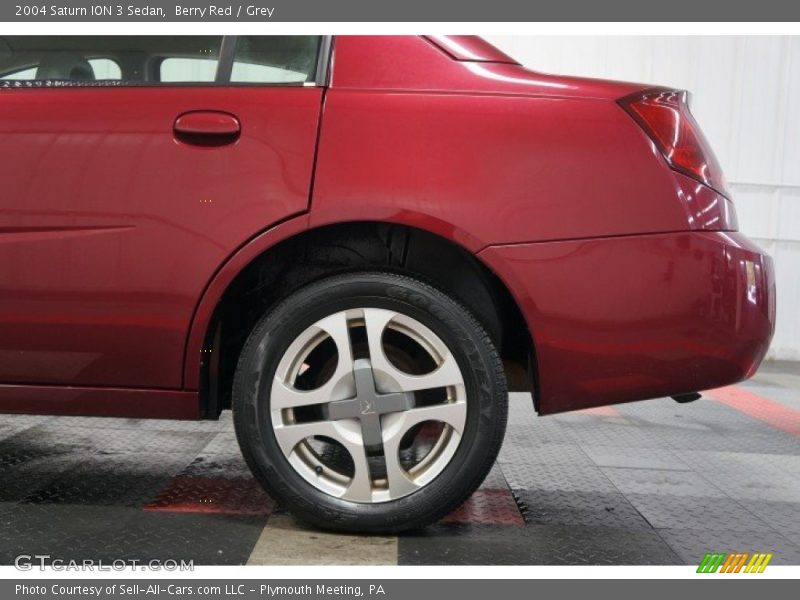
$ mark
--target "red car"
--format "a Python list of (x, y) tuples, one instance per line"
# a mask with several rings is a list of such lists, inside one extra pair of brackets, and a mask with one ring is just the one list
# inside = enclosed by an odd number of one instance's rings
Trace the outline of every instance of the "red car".
[(508, 384), (531, 391), (539, 415), (663, 396), (689, 401), (698, 391), (736, 382), (753, 375), (768, 347), (774, 328), (774, 275), (770, 258), (738, 231), (735, 211), (718, 163), (690, 112), (685, 91), (534, 73), (477, 37), (33, 36), (0, 38), (0, 406), (3, 412), (212, 420), (232, 408), (238, 441), (255, 476), (282, 504), (319, 526), (338, 530), (395, 531), (431, 523), (462, 503), (486, 475), (497, 455), (506, 425)]

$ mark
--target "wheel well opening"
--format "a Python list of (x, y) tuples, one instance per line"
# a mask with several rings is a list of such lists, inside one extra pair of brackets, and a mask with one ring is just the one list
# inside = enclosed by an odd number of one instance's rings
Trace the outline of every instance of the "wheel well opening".
[(217, 418), (222, 410), (230, 408), (233, 377), (242, 347), (255, 324), (271, 307), (299, 288), (319, 278), (348, 271), (376, 269), (387, 270), (421, 278), (449, 294), (471, 311), (489, 333), (502, 356), (511, 391), (532, 391), (536, 380), (534, 347), (522, 314), (507, 288), (491, 271), (466, 250), (439, 236), (411, 227), (385, 223), (360, 222), (328, 226), (303, 232), (276, 245), (259, 256), (237, 275), (218, 303), (206, 334), (200, 374), (200, 397), (203, 418)]

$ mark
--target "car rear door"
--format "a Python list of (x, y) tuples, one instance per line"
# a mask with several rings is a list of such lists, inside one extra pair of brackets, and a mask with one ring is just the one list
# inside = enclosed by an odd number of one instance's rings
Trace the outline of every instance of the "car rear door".
[(0, 383), (180, 389), (187, 332), (199, 297), (214, 273), (234, 250), (272, 224), (307, 210), (322, 92), (318, 55), (326, 40), (317, 36), (282, 37), (142, 36), (129, 37), (35, 36), (0, 38), (0, 344)]

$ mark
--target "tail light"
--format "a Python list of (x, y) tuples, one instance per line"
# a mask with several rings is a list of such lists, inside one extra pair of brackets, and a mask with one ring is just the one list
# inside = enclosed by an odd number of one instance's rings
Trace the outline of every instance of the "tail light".
[(729, 196), (723, 173), (713, 152), (689, 109), (687, 92), (659, 88), (643, 91), (621, 99), (619, 103), (646, 132), (671, 167), (714, 189), (725, 196)]

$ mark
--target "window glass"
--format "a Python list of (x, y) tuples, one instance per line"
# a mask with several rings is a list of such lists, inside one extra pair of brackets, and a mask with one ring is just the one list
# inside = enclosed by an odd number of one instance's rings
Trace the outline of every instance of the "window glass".
[(320, 41), (320, 36), (239, 36), (237, 40), (231, 77), (231, 82), (252, 83), (267, 83), (280, 84), (309, 82), (314, 80)]
[(88, 59), (97, 80), (121, 80), (121, 70), (118, 64), (113, 60), (105, 58)]
[(165, 83), (170, 82), (214, 82), (216, 75), (219, 60), (210, 58), (166, 58), (161, 62), (160, 71), (160, 81)]
[(242, 36), (228, 39), (227, 63), (220, 65), (222, 36), (0, 36), (0, 79), (33, 82), (24, 85), (44, 85), (36, 82), (50, 81), (67, 82), (72, 85), (101, 85), (105, 82), (127, 85), (156, 85), (169, 83), (295, 85), (314, 81), (321, 36)]
[[(98, 80), (121, 80), (121, 70), (119, 66), (115, 61), (104, 58), (97, 58), (95, 59), (89, 59), (88, 63), (93, 75), (93, 79)], [(14, 80), (36, 80), (39, 66), (20, 70), (9, 74), (3, 75), (1, 79)]]
[(9, 74), (3, 76), (2, 79), (30, 80), (35, 79), (36, 71), (37, 70), (35, 67), (26, 69)]

